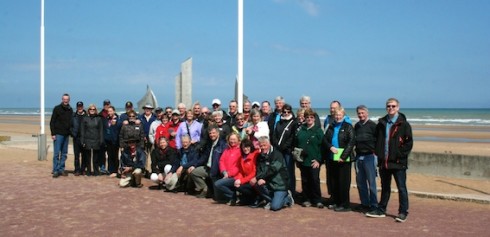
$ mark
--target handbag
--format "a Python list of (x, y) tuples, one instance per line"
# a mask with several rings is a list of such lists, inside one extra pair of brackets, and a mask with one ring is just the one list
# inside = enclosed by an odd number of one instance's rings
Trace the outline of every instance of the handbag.
[(301, 158), (301, 154), (303, 150), (303, 149), (298, 147), (294, 147), (292, 153), (293, 159), (297, 161), (298, 162), (302, 162), (304, 161), (302, 157)]

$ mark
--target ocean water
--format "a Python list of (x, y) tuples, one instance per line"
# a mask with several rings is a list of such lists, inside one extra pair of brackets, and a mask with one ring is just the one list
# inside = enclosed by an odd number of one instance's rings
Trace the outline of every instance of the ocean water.
[[(434, 109), (422, 108), (403, 108), (399, 111), (405, 114), (409, 122), (414, 125), (434, 125), (463, 126), (490, 126), (490, 109), (458, 109), (438, 108)], [(40, 109), (36, 108), (0, 108), (0, 115), (12, 115), (35, 116), (39, 116)], [(370, 118), (375, 121), (386, 114), (386, 110), (383, 108), (374, 108), (369, 110)], [(355, 108), (346, 108), (346, 113), (354, 123), (358, 121)], [(322, 120), (329, 114), (329, 108), (316, 108), (315, 110), (319, 115)], [(46, 114), (47, 116), (51, 115), (52, 108), (46, 108)], [(119, 108), (115, 110), (119, 113), (125, 109)]]

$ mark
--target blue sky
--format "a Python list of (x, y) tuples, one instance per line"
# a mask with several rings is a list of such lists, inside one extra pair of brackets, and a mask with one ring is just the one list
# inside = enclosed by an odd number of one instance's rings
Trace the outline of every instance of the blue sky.
[[(341, 100), (346, 108), (364, 104), (370, 107), (382, 107), (388, 97), (397, 97), (404, 107), (490, 108), (490, 1), (482, 0), (414, 0), (410, 1), (368, 0), (337, 1), (315, 0), (244, 0), (244, 90), (251, 100), (271, 100), (278, 95), (284, 96), (287, 102), (297, 108), (299, 96), (311, 95), (313, 107), (327, 107), (331, 100)], [(189, 57), (193, 57), (193, 98), (208, 106), (215, 97), (227, 103), (234, 95), (234, 82), (237, 71), (237, 0), (147, 0), (143, 1), (127, 0), (45, 0), (46, 64), (46, 107), (52, 107), (60, 102), (61, 95), (66, 92), (72, 95), (72, 104), (79, 100), (101, 106), (104, 99), (109, 98), (116, 107), (123, 107), (125, 100), (138, 101), (145, 93), (147, 84), (151, 86), (161, 105), (174, 105), (175, 77), (180, 70), (180, 64)], [(39, 107), (39, 72), (40, 0), (1, 0), (0, 8), (0, 108), (27, 107)]]

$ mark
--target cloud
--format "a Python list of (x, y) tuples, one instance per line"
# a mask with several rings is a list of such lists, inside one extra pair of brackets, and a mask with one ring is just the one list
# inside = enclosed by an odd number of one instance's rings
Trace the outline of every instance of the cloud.
[(299, 5), (311, 16), (317, 16), (319, 13), (319, 8), (317, 4), (310, 0), (298, 0)]
[(293, 48), (289, 47), (279, 44), (275, 44), (271, 46), (278, 51), (295, 54), (301, 55), (320, 56), (324, 56), (328, 55), (328, 51), (321, 49), (313, 49), (297, 48)]

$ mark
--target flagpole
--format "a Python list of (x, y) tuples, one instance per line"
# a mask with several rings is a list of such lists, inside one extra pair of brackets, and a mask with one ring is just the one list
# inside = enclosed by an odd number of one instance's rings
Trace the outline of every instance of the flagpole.
[(243, 0), (238, 0), (238, 87), (237, 91), (238, 96), (237, 100), (238, 106), (238, 112), (242, 113), (243, 111)]
[(45, 90), (44, 86), (45, 66), (45, 61), (44, 63), (45, 55), (44, 48), (45, 44), (44, 40), (45, 38), (44, 31), (45, 31), (44, 26), (44, 0), (41, 0), (41, 15), (40, 38), (40, 134), (38, 138), (38, 160), (46, 160), (47, 151), (46, 150), (46, 146), (45, 123), (45, 93), (44, 95)]

